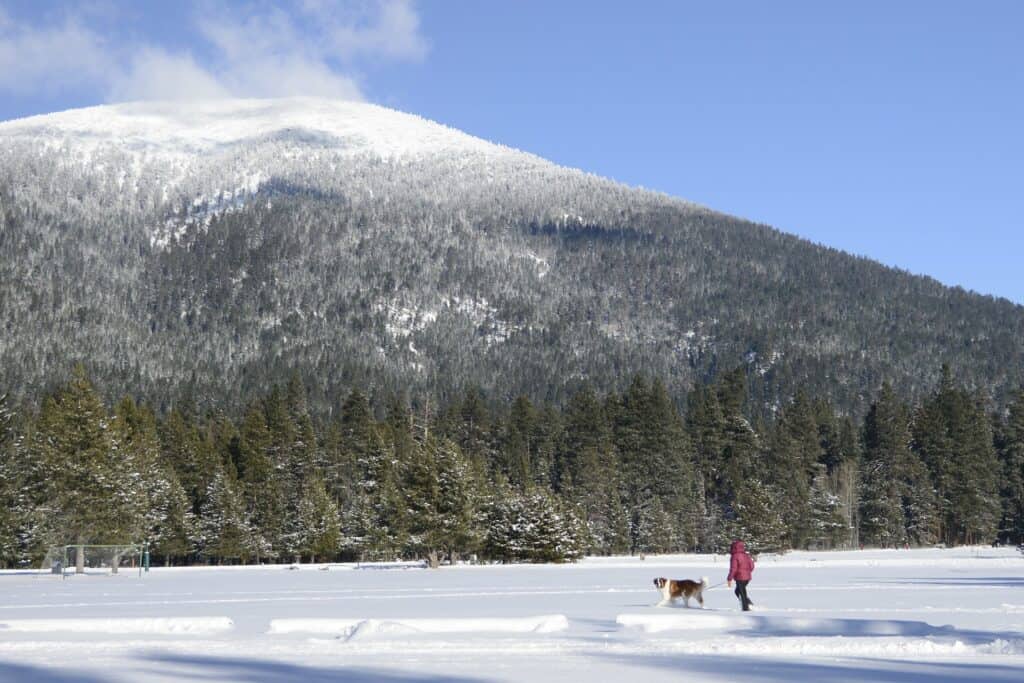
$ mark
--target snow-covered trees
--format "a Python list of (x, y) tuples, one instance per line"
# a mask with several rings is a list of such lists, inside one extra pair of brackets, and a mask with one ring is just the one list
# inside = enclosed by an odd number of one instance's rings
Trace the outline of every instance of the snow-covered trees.
[(221, 563), (225, 560), (237, 560), (246, 561), (256, 556), (260, 549), (257, 545), (258, 539), (248, 517), (240, 487), (231, 474), (219, 469), (214, 475), (207, 488), (204, 503), (200, 511), (200, 527), (199, 548), (201, 556)]
[(185, 402), (159, 417), (146, 405), (125, 397), (110, 412), (80, 366), (66, 385), (17, 414), (0, 399), (0, 561), (8, 566), (37, 563), (49, 545), (79, 542), (149, 542), (155, 563), (422, 558), (434, 565), (472, 556), (495, 561), (570, 561), (585, 553), (716, 551), (738, 536), (760, 552), (800, 547), (843, 547), (855, 542), (854, 524), (864, 544), (888, 546), (970, 542), (993, 536), (1000, 514), (1002, 538), (1016, 540), (1021, 524), (1022, 400), (991, 420), (979, 402), (955, 386), (948, 372), (935, 393), (912, 412), (886, 383), (869, 410), (858, 437), (853, 421), (821, 402), (798, 396), (769, 423), (747, 417), (745, 381), (734, 372), (691, 393), (685, 420), (661, 384), (638, 377), (624, 393), (601, 396), (583, 386), (562, 410), (550, 405), (539, 411), (523, 396), (502, 407), (474, 388), (435, 412), (399, 393), (375, 402), (357, 388), (344, 397), (337, 414), (322, 423), (306, 409), (304, 385), (297, 381), (252, 399), (239, 419), (217, 411), (200, 416)]
[(586, 546), (585, 525), (575, 512), (548, 492), (540, 489), (534, 489), (525, 493), (518, 493), (500, 484), (486, 510), (486, 534), (484, 544), (486, 554), (504, 561), (561, 562), (578, 559)]
[[(860, 416), (886, 375), (904, 400), (920, 397), (935, 373), (936, 357), (958, 364), (965, 384), (992, 392), (999, 402), (1024, 379), (1024, 316), (1012, 303), (953, 289), (674, 199), (547, 163), (537, 158), (443, 134), (452, 143), (422, 158), (352, 154), (379, 132), (377, 111), (367, 132), (339, 140), (284, 130), (204, 150), (185, 144), (168, 160), (166, 140), (147, 148), (144, 131), (130, 145), (101, 122), (92, 136), (77, 128), (6, 127), (0, 138), (0, 317), (6, 325), (0, 344), (0, 382), (19, 403), (37, 387), (56, 385), (67, 370), (60, 359), (81, 357), (110, 396), (133, 395), (164, 416), (190, 393), (199, 416), (212, 407), (238, 417), (251, 397), (300, 374), (314, 414), (329, 415), (353, 386), (426, 397), (443, 407), (470, 385), (491, 396), (528, 396), (541, 414), (543, 401), (562, 406), (585, 379), (602, 395), (623, 391), (638, 370), (662, 379), (673, 398), (742, 364), (751, 382), (747, 419), (770, 418), (802, 387), (809, 396), (828, 396), (839, 413)], [(194, 497), (189, 476), (181, 484)], [(539, 459), (533, 477), (544, 475)]]

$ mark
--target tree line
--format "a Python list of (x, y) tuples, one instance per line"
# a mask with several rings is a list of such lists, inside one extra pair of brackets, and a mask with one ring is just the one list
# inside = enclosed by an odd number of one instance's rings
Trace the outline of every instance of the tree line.
[(62, 387), (17, 410), (0, 398), (0, 560), (6, 566), (37, 566), (53, 544), (148, 542), (155, 560), (169, 564), (404, 559), (558, 562), (593, 554), (723, 551), (732, 537), (744, 537), (755, 552), (808, 548), (978, 543), (1024, 539), (1024, 393), (1018, 393), (1006, 411), (992, 411), (984, 399), (959, 386), (946, 366), (934, 390), (915, 406), (906, 404), (884, 383), (862, 421), (839, 414), (827, 401), (799, 391), (770, 418), (751, 414), (747, 370), (739, 367), (676, 401), (660, 380), (636, 376), (624, 391), (601, 394), (585, 384), (561, 406), (535, 404), (525, 397), (497, 405), (474, 388), (442, 407), (397, 394), (376, 406), (360, 388), (350, 389), (331, 418), (316, 417), (307, 404), (307, 389), (298, 377), (252, 400), (242, 415), (178, 406), (161, 415), (128, 396), (109, 408), (80, 365)]

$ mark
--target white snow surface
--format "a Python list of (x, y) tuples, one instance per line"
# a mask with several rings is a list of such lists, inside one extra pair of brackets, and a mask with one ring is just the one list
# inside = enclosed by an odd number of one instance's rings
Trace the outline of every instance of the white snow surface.
[[(859, 681), (875, 683), (920, 681), (1024, 681), (1024, 557), (1012, 549), (978, 547), (957, 549), (802, 552), (760, 557), (749, 591), (756, 607), (745, 614), (724, 584), (728, 558), (708, 555), (590, 558), (573, 565), (457, 566), (431, 570), (419, 563), (186, 568), (155, 568), (147, 574), (60, 576), (0, 571), (0, 681), (70, 681), (99, 682), (206, 680), (231, 681), (614, 681)], [(705, 594), (706, 609), (655, 606), (660, 599), (652, 578), (697, 578), (707, 575), (712, 585)]]
[(193, 156), (282, 132), (303, 132), (336, 138), (334, 146), (347, 149), (351, 154), (370, 154), (385, 158), (456, 151), (497, 152), (510, 150), (417, 116), (367, 103), (309, 97), (276, 99), (234, 99), (185, 102), (141, 102), (105, 105), (31, 117), (0, 123), (0, 139), (17, 137), (32, 138), (51, 147), (70, 146), (80, 152), (107, 146), (136, 151), (140, 156), (177, 158)]

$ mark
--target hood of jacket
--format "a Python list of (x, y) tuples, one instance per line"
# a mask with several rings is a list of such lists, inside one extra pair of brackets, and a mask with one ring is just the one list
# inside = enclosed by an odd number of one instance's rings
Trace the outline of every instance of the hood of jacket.
[(745, 552), (745, 543), (740, 540), (734, 540), (731, 545), (730, 550), (730, 554), (734, 554), (741, 553)]

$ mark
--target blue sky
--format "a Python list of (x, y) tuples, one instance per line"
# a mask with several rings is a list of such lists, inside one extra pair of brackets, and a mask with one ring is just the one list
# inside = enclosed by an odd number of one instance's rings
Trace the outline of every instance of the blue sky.
[(1024, 50), (1021, 44), (1024, 4), (1011, 0), (976, 2), (672, 2), (407, 1), (171, 2), (0, 0), (0, 120), (104, 102), (147, 97), (266, 96), (306, 93), (360, 98), (423, 115), (479, 136), (634, 185), (656, 189), (952, 284), (1024, 303), (1024, 279), (1019, 273), (1024, 245)]

